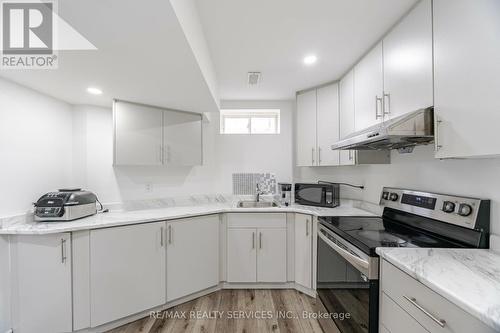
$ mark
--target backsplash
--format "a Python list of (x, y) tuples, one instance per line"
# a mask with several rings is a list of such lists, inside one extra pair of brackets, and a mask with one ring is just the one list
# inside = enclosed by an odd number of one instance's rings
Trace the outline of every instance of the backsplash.
[(233, 173), (232, 175), (233, 195), (247, 195), (256, 194), (256, 184), (259, 184), (260, 189), (263, 194), (276, 194), (276, 178), (275, 174), (271, 173)]

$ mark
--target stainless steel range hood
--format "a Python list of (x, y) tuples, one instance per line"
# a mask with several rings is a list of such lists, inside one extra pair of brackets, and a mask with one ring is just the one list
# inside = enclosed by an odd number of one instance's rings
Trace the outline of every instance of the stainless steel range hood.
[(407, 148), (431, 143), (434, 139), (434, 124), (433, 107), (417, 110), (383, 122), (358, 132), (354, 133), (343, 140), (337, 142), (330, 147), (334, 150), (383, 150)]

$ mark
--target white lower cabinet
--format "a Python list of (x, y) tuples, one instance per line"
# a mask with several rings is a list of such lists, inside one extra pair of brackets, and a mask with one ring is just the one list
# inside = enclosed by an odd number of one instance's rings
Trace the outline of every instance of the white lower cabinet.
[(57, 234), (25, 236), (14, 236), (12, 244), (12, 269), (13, 297), (12, 301), (13, 331), (21, 333), (59, 332), (72, 332), (72, 304), (71, 281), (71, 235), (67, 233)]
[(212, 215), (210, 216), (205, 216), (171, 221), (167, 223), (167, 301), (174, 300), (217, 285), (219, 281), (219, 215)]
[(397, 333), (401, 332), (410, 333), (427, 333), (428, 331), (421, 326), (417, 321), (402, 309), (384, 293), (381, 293), (381, 299), (380, 304), (383, 311), (381, 311), (380, 326), (379, 331), (382, 332)]
[(228, 214), (227, 249), (227, 282), (236, 283), (245, 283), (266, 282), (271, 283), (286, 282), (287, 278), (287, 257), (286, 214)]
[(445, 298), (438, 294), (385, 260), (382, 260), (380, 267), (380, 293), (381, 297), (379, 321), (387, 330), (393, 333), (402, 332), (460, 333), (491, 333), (495, 331)]
[(295, 256), (294, 254), (295, 262), (295, 282), (307, 288), (312, 288), (312, 217), (308, 215), (296, 214), (295, 217), (294, 230), (295, 240), (294, 244), (295, 248)]
[(227, 282), (257, 282), (257, 269), (256, 230), (255, 228), (241, 228), (233, 229), (229, 228), (227, 234)]
[(150, 223), (94, 230), (90, 231), (90, 296), (91, 304), (90, 315), (92, 328), (166, 303), (165, 252), (165, 222)]
[(286, 277), (287, 269), (286, 262), (287, 256), (286, 251), (287, 247), (286, 240), (286, 229), (278, 229), (270, 228), (268, 229), (257, 229), (258, 235), (257, 264), (257, 282), (286, 282)]

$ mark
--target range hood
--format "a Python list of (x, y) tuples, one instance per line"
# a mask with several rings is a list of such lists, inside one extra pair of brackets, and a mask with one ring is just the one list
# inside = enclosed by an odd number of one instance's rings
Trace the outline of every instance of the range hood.
[(413, 146), (429, 144), (434, 141), (434, 122), (433, 107), (417, 110), (372, 126), (366, 129), (352, 134), (342, 140), (337, 142), (330, 147), (334, 150), (379, 150), (402, 149), (407, 148), (411, 150)]

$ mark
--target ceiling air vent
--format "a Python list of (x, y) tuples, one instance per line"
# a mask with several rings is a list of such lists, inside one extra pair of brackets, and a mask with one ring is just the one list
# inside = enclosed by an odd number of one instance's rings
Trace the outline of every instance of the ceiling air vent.
[(253, 86), (251, 85), (256, 85), (260, 82), (261, 78), (261, 73), (259, 72), (248, 72), (248, 85)]

